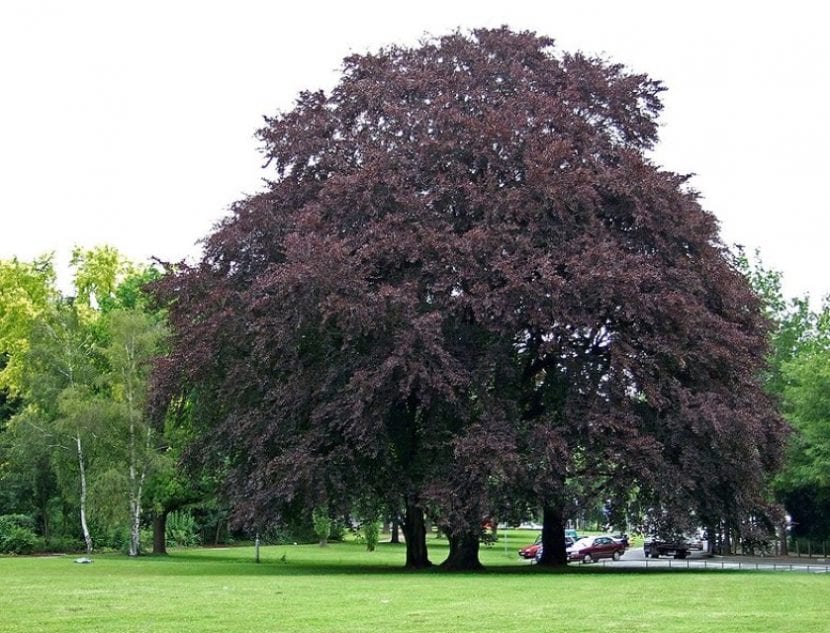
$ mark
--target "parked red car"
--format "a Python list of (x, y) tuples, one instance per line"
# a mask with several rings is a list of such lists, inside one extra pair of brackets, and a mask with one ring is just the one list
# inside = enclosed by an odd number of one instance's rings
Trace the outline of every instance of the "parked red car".
[(610, 558), (617, 561), (625, 552), (625, 545), (607, 536), (596, 536), (594, 537), (584, 537), (575, 542), (571, 547), (567, 548), (568, 561), (580, 561), (584, 563), (594, 562), (602, 558)]
[[(521, 558), (532, 560), (537, 559), (542, 547), (542, 536), (540, 534), (533, 544), (529, 545), (518, 550), (518, 553)], [(574, 544), (574, 539), (568, 536), (565, 536), (565, 547), (568, 548)]]
[(543, 535), (539, 534), (533, 544), (524, 547), (518, 550), (519, 556), (525, 559), (534, 559), (536, 556), (538, 551), (541, 546), (542, 540), (542, 536)]

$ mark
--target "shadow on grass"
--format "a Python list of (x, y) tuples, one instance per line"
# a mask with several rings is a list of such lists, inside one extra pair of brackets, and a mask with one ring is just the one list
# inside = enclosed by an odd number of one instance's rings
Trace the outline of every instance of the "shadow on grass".
[[(264, 546), (259, 564), (255, 562), (253, 547), (210, 548), (175, 551), (166, 556), (148, 556), (137, 559), (153, 566), (166, 575), (197, 576), (329, 576), (333, 575), (350, 576), (358, 575), (459, 577), (516, 576), (574, 576), (595, 575), (633, 576), (679, 574), (746, 574), (749, 570), (686, 568), (636, 568), (599, 565), (570, 565), (566, 567), (546, 568), (520, 561), (487, 566), (477, 571), (449, 571), (441, 569), (438, 564), (426, 569), (412, 570), (404, 567), (404, 548), (400, 546), (381, 545), (376, 553), (385, 560), (376, 564), (350, 559), (372, 555), (341, 544), (326, 550), (312, 549), (308, 546)], [(431, 548), (434, 553), (433, 559), (439, 562), (445, 557), (446, 548)], [(400, 557), (397, 561), (390, 558), (392, 553)]]

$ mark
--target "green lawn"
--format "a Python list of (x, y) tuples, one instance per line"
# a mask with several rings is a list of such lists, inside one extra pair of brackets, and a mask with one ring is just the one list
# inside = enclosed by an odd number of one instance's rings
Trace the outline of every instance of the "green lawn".
[[(118, 555), (97, 555), (92, 565), (73, 564), (73, 557), (0, 558), (0, 632), (228, 632), (259, 631), (432, 632), (620, 631), (813, 632), (830, 630), (830, 578), (823, 574), (736, 572), (623, 572), (597, 566), (572, 566), (567, 572), (549, 573), (518, 561), (511, 543), (506, 556), (502, 544), (482, 552), (488, 571), (476, 574), (401, 571), (403, 546), (381, 545), (377, 552), (367, 553), (361, 545), (350, 543), (321, 548), (314, 546), (279, 546), (263, 548), (262, 563), (253, 563), (253, 548), (178, 551), (165, 558), (144, 557), (134, 561)], [(440, 562), (446, 551), (429, 540), (433, 559)]]

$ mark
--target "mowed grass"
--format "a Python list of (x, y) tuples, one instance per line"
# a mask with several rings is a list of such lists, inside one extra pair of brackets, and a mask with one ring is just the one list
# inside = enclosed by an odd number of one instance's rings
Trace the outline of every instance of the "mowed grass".
[[(372, 554), (354, 542), (321, 548), (312, 545), (263, 547), (261, 564), (253, 563), (254, 548), (180, 550), (167, 557), (143, 557), (134, 561), (120, 555), (95, 555), (93, 565), (73, 564), (73, 557), (0, 558), (0, 632), (258, 632), (271, 631), (416, 632), (643, 631), (680, 632), (830, 632), (830, 576), (820, 574), (707, 571), (630, 572), (595, 566), (573, 566), (564, 572), (547, 572), (518, 561), (513, 545), (506, 551), (498, 545), (481, 553), (488, 570), (481, 573), (403, 572), (404, 547), (384, 543)], [(439, 562), (446, 554), (444, 543), (430, 541), (431, 558)]]

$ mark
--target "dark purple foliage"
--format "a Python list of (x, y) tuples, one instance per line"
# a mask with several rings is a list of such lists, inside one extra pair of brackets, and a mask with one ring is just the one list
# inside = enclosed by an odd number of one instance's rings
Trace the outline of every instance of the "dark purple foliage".
[(262, 194), (243, 200), (206, 241), (203, 260), (196, 266), (181, 266), (158, 286), (159, 297), (168, 302), (175, 338), (173, 353), (157, 376), (161, 403), (182, 389), (197, 389), (208, 405), (199, 450), (230, 465), (239, 519), (252, 522), (296, 504), (344, 504), (359, 494), (388, 495), (435, 517), (455, 544), (450, 563), (472, 567), (469, 550), (483, 519), (502, 507), (506, 495), (532, 499), (561, 522), (571, 486), (627, 492), (636, 487), (650, 501), (718, 517), (756, 507), (766, 475), (779, 461), (784, 427), (757, 383), (766, 348), (766, 328), (756, 299), (719, 240), (716, 221), (684, 186), (685, 178), (659, 169), (644, 154), (656, 141), (661, 84), (599, 59), (556, 52), (551, 39), (501, 29), (446, 36), (413, 49), (395, 48), (345, 59), (342, 79), (331, 94), (303, 93), (292, 111), (267, 120), (259, 135), (274, 176)]

